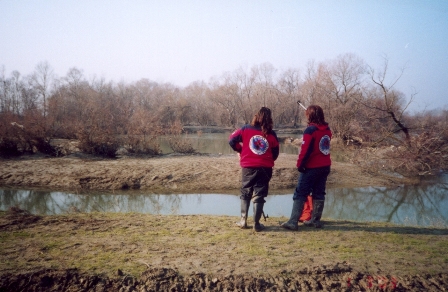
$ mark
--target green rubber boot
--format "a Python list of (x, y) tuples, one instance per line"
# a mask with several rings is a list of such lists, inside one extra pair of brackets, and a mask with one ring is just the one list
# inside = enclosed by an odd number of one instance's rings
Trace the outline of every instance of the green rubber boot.
[(241, 200), (241, 218), (239, 222), (236, 222), (236, 225), (241, 228), (243, 229), (247, 228), (247, 222), (248, 212), (250, 204), (250, 200)]
[(294, 200), (294, 202), (290, 218), (287, 222), (282, 223), (281, 226), (286, 229), (298, 231), (298, 220), (303, 211), (303, 209), (305, 202), (301, 200)]
[(264, 203), (254, 203), (253, 207), (254, 211), (254, 216), (253, 214), (254, 221), (254, 225), (253, 229), (257, 232), (259, 232), (265, 228), (264, 225), (259, 222), (263, 213), (263, 209)]
[(321, 219), (324, 207), (324, 200), (313, 200), (313, 209), (312, 213), (311, 218), (309, 221), (305, 221), (303, 222), (305, 226), (318, 228), (322, 228), (323, 226), (322, 222), (319, 220)]

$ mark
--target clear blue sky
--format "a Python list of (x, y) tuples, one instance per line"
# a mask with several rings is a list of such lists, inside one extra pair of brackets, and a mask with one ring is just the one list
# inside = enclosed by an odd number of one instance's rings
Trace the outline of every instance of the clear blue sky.
[(39, 62), (48, 61), (58, 76), (65, 76), (71, 67), (82, 69), (86, 78), (103, 78), (107, 80), (131, 82), (146, 78), (159, 82), (170, 82), (179, 86), (185, 86), (195, 81), (209, 81), (211, 77), (218, 76), (227, 71), (233, 71), (242, 66), (249, 68), (269, 61), (276, 69), (298, 68), (304, 70), (308, 60), (327, 61), (345, 53), (354, 53), (375, 68), (380, 68), (386, 55), (389, 60), (389, 77), (399, 75), (401, 67), (406, 67), (404, 75), (395, 87), (409, 96), (414, 88), (418, 93), (411, 110), (446, 108), (448, 104), (448, 1), (401, 0), (303, 1), (284, 1), (280, 0), (264, 1), (225, 0), (183, 1), (161, 0), (157, 1), (71, 0), (0, 0), (0, 66), (4, 65), (6, 76), (15, 70), (24, 75), (31, 74)]

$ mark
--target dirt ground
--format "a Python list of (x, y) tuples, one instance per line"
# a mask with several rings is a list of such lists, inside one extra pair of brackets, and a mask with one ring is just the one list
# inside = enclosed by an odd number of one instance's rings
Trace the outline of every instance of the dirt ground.
[(106, 277), (81, 273), (75, 270), (56, 271), (49, 269), (9, 277), (0, 279), (0, 291), (146, 291), (276, 291), (446, 291), (446, 284), (448, 280), (445, 274), (435, 278), (418, 275), (399, 279), (404, 282), (398, 283), (398, 279), (391, 277), (371, 277), (362, 273), (352, 272), (342, 267), (317, 268), (313, 271), (306, 270), (298, 271), (297, 276), (291, 277), (281, 274), (270, 277), (258, 277), (251, 275), (233, 275), (221, 278), (216, 277), (212, 278), (203, 273), (193, 273), (187, 277), (179, 276), (176, 270), (168, 268), (149, 268), (138, 278), (130, 276), (117, 275), (116, 277)]
[[(295, 232), (288, 232), (278, 226), (277, 218), (271, 219), (265, 232), (255, 233), (251, 230), (243, 231), (233, 226), (236, 218), (216, 216), (159, 216), (136, 214), (123, 215), (97, 214), (70, 214), (59, 216), (38, 216), (19, 209), (12, 209), (0, 215), (0, 259), (3, 266), (0, 270), (0, 291), (448, 291), (447, 257), (442, 257), (436, 261), (430, 251), (418, 249), (427, 246), (435, 252), (446, 252), (448, 231), (444, 230), (397, 229), (389, 226), (361, 225), (344, 222), (329, 222), (324, 229)], [(137, 189), (160, 193), (217, 192), (239, 190), (241, 172), (236, 155), (168, 155), (161, 157), (126, 157), (110, 160), (73, 155), (65, 158), (27, 157), (0, 160), (0, 187), (43, 188), (80, 191), (99, 190)], [(370, 174), (352, 164), (334, 162), (327, 187), (390, 186), (411, 183), (392, 176), (382, 176)], [(296, 155), (281, 154), (275, 166), (270, 189), (290, 191), (295, 187), (298, 173), (295, 167)], [(401, 243), (408, 242), (406, 251), (389, 239), (398, 237)], [(351, 250), (355, 255), (345, 258), (346, 250)], [(131, 265), (140, 267), (131, 271)], [(393, 268), (403, 266), (399, 272)], [(334, 253), (324, 253), (328, 249)], [(375, 254), (368, 252), (375, 249)]]
[[(78, 156), (74, 155), (62, 158), (47, 158), (31, 156), (27, 158), (0, 160), (0, 186), (15, 187), (27, 187), (48, 188), (54, 190), (103, 190), (136, 189), (152, 191), (156, 193), (236, 191), (240, 188), (241, 172), (238, 155), (197, 155), (167, 155), (160, 157), (128, 157), (117, 159), (97, 159), (86, 156)], [(327, 183), (328, 188), (343, 187), (388, 186), (412, 182), (392, 176), (368, 174), (354, 164), (333, 162), (332, 170)], [(299, 173), (295, 166), (297, 155), (281, 154), (275, 164), (273, 175), (270, 185), (271, 190), (286, 190), (290, 191), (295, 187)]]

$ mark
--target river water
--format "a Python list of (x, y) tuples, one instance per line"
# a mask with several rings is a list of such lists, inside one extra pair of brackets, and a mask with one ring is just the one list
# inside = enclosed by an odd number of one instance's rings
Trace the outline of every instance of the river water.
[[(234, 153), (233, 149), (228, 145), (228, 138), (231, 132), (226, 132), (224, 133), (202, 133), (199, 135), (196, 133), (191, 133), (182, 135), (182, 138), (188, 141), (197, 152), (204, 153), (219, 154), (217, 153), (226, 154), (230, 154)], [(171, 136), (161, 136), (159, 139), (160, 146), (163, 154), (167, 154), (173, 152), (169, 145), (168, 140)], [(288, 154), (298, 154), (298, 147), (291, 144), (280, 143), (280, 152)], [(303, 136), (301, 135), (278, 134), (278, 137), (281, 138), (283, 137), (300, 138)]]
[[(175, 214), (179, 215), (198, 214), (239, 216), (239, 194), (163, 194), (143, 193), (139, 191), (124, 191), (117, 193), (91, 193), (81, 194), (51, 191), (43, 191), (16, 189), (0, 189), (0, 210), (6, 210), (10, 207), (17, 206), (34, 214), (62, 214), (74, 212), (132, 212), (150, 214)], [(448, 175), (444, 175), (437, 179), (417, 186), (402, 186), (394, 188), (377, 187), (357, 188), (337, 188), (327, 190), (326, 200), (323, 217), (333, 219), (363, 222), (389, 222), (401, 225), (448, 228)], [(288, 217), (291, 211), (292, 201), (292, 189), (290, 194), (270, 194), (265, 205), (265, 213), (272, 217), (283, 216)]]

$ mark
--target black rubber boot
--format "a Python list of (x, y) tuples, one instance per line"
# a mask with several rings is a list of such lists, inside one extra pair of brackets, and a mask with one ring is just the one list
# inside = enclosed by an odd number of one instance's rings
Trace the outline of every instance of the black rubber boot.
[(298, 230), (298, 220), (303, 211), (304, 206), (305, 202), (301, 200), (294, 200), (290, 219), (282, 224), (281, 225), (283, 228), (291, 230)]
[(322, 222), (320, 220), (323, 212), (324, 206), (324, 200), (313, 200), (313, 209), (312, 213), (311, 218), (309, 221), (305, 221), (303, 222), (305, 226), (318, 228), (322, 228), (323, 226)]
[(263, 209), (264, 203), (254, 203), (253, 208), (254, 212), (253, 216), (254, 220), (254, 225), (253, 229), (257, 232), (258, 232), (264, 229), (264, 225), (260, 223), (259, 222), (263, 212)]
[(248, 212), (250, 204), (250, 200), (241, 200), (241, 217), (240, 221), (236, 223), (237, 226), (243, 229), (247, 228), (247, 222)]

